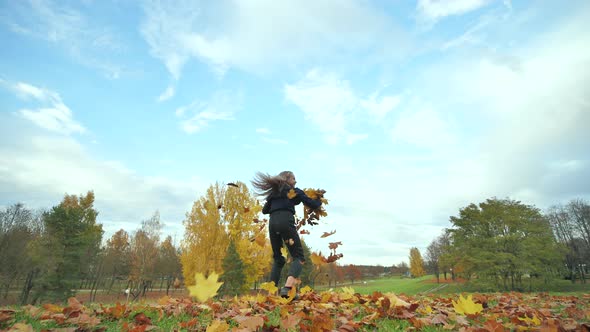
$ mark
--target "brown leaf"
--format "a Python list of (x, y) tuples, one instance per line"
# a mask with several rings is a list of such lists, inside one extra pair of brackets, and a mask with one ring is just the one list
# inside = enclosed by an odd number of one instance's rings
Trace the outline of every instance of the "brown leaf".
[(281, 319), (281, 328), (285, 330), (296, 329), (297, 326), (300, 322), (302, 318), (301, 316), (302, 314), (301, 312), (297, 314), (287, 315), (287, 317)]
[(502, 332), (506, 331), (502, 324), (492, 319), (488, 319), (484, 325), (484, 328), (489, 332)]
[(151, 319), (148, 317), (143, 313), (136, 313), (133, 318), (136, 325), (152, 325)]
[(332, 235), (336, 233), (336, 230), (331, 231), (333, 232), (324, 232), (321, 237), (322, 238), (324, 238)]
[(264, 324), (264, 320), (262, 317), (258, 316), (236, 316), (232, 318), (238, 323), (240, 327), (242, 327), (252, 330), (250, 331), (255, 331)]
[(16, 323), (7, 331), (14, 332), (34, 332), (34, 330), (32, 326), (28, 324), (20, 323)]
[(6, 322), (14, 317), (16, 311), (11, 309), (0, 309), (0, 323)]
[(339, 245), (342, 245), (342, 242), (340, 241), (336, 242), (330, 242), (329, 245), (329, 249), (330, 249), (334, 250), (338, 248)]

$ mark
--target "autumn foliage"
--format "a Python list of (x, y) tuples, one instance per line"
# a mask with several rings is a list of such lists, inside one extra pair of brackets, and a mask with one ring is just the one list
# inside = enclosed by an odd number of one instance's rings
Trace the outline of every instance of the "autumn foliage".
[(96, 331), (113, 330), (130, 332), (156, 330), (158, 326), (171, 330), (224, 332), (229, 331), (381, 331), (397, 330), (438, 331), (588, 331), (590, 314), (590, 295), (578, 296), (554, 296), (544, 293), (532, 294), (508, 293), (437, 296), (407, 296), (376, 292), (369, 295), (361, 295), (348, 286), (335, 291), (315, 292), (310, 289), (302, 291), (300, 300), (291, 302), (263, 291), (258, 294), (196, 304), (189, 298), (180, 299), (165, 297), (152, 304), (120, 304), (86, 306), (74, 298), (70, 298), (66, 306), (47, 304), (41, 307), (28, 306), (17, 309), (0, 309), (0, 329), (9, 329), (13, 331), (33, 331), (33, 326), (21, 320), (25, 316), (32, 320), (53, 324), (68, 331)]

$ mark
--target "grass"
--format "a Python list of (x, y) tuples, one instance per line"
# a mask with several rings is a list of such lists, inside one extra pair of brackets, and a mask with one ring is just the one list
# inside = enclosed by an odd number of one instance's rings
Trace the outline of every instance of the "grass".
[(462, 292), (462, 284), (458, 283), (439, 284), (431, 282), (433, 276), (428, 275), (418, 278), (410, 278), (390, 277), (360, 282), (353, 284), (343, 285), (343, 287), (350, 287), (360, 294), (371, 294), (376, 291), (384, 293), (391, 292), (398, 294), (414, 295), (421, 293), (453, 293)]
[[(458, 282), (439, 283), (433, 282), (434, 276), (429, 275), (418, 278), (401, 278), (397, 276), (357, 282), (358, 283), (341, 285), (333, 288), (336, 289), (343, 287), (350, 287), (360, 294), (371, 294), (376, 291), (384, 293), (391, 292), (398, 294), (414, 295), (419, 294), (455, 294), (467, 292), (495, 292), (503, 290), (494, 290), (484, 285), (476, 283), (471, 284)], [(537, 281), (535, 287), (532, 287), (532, 292), (547, 292), (553, 295), (578, 295), (590, 293), (590, 282), (583, 284), (578, 283), (574, 284), (567, 280), (553, 280), (546, 284), (541, 281)], [(318, 288), (317, 291), (327, 290), (325, 288)]]

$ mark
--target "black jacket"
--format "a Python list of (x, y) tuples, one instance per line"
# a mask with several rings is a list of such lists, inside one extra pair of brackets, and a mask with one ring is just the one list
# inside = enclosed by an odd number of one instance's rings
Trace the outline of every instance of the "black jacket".
[[(312, 199), (306, 195), (304, 191), (298, 188), (293, 188), (287, 187), (281, 192), (277, 194), (271, 194), (267, 199), (263, 207), (262, 212), (264, 214), (269, 214), (275, 211), (281, 210), (285, 210), (289, 211), (295, 215), (295, 205), (302, 203), (312, 209), (316, 209), (320, 207), (321, 203), (320, 199)], [(292, 188), (295, 192), (295, 197), (288, 199), (288, 193)]]

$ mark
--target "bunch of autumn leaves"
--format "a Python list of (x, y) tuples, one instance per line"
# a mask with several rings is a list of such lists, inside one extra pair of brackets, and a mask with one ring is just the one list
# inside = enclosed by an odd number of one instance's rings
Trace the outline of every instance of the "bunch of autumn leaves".
[[(307, 196), (314, 200), (318, 199), (323, 203), (319, 208), (313, 209), (304, 205), (303, 216), (296, 220), (296, 227), (300, 234), (310, 234), (309, 230), (302, 228), (307, 225), (313, 226), (319, 224), (320, 218), (328, 216), (324, 206), (328, 204), (328, 200), (324, 196), (326, 190), (307, 188), (303, 190)], [(207, 278), (200, 273), (195, 274), (195, 285), (188, 286), (189, 293), (198, 300), (203, 302), (216, 295), (218, 290), (221, 286), (223, 282), (218, 282), (219, 275), (213, 271)], [(335, 251), (342, 242), (329, 242), (330, 255), (326, 257), (320, 253), (312, 253), (310, 258), (314, 266), (319, 269), (323, 265), (334, 262), (343, 257), (344, 255)], [(263, 233), (259, 232), (259, 234), (250, 239), (263, 246), (267, 243)], [(268, 220), (261, 220), (254, 218), (253, 223), (261, 223), (260, 231), (263, 231)], [(292, 189), (288, 192), (288, 198), (292, 199), (298, 194)], [(334, 230), (330, 232), (325, 232), (320, 236), (323, 238), (333, 235), (336, 231)], [(293, 245), (293, 243), (287, 243), (285, 245)], [(288, 250), (284, 250), (285, 257)]]

